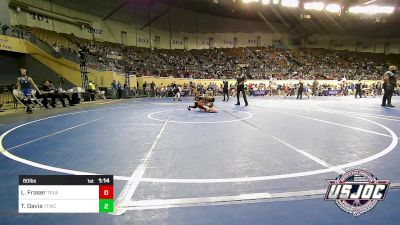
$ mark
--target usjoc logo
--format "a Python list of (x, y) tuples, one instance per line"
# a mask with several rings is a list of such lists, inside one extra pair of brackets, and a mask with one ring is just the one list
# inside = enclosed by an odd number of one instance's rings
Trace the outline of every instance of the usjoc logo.
[(375, 207), (379, 201), (384, 200), (386, 193), (389, 188), (390, 182), (389, 180), (378, 180), (375, 176), (368, 172), (363, 170), (357, 170), (352, 170), (340, 175), (335, 180), (327, 180), (329, 186), (324, 200), (335, 201), (338, 206), (344, 211), (356, 216), (358, 216), (369, 211)]

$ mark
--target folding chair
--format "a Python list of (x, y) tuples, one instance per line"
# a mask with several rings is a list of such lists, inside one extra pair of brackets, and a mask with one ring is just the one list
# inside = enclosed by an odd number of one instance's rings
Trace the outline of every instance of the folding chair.
[(106, 100), (105, 93), (105, 91), (101, 91), (97, 90), (95, 92), (95, 101), (100, 100)]
[(38, 108), (43, 107), (42, 100), (43, 102), (43, 98), (38, 98), (36, 97), (37, 91), (35, 90), (31, 90), (31, 93), (32, 103), (34, 106), (34, 108)]
[[(19, 103), (25, 107), (26, 110), (27, 106), (27, 105), (22, 101), (26, 99), (26, 97), (22, 95), (20, 91), (17, 90), (19, 89), (14, 89), (12, 92), (15, 99), (16, 101), (17, 99), (17, 103)], [(23, 96), (23, 100), (22, 98)]]

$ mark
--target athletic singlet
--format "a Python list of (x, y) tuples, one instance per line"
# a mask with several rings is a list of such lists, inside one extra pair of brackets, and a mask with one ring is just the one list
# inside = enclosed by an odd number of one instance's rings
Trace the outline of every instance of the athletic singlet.
[(30, 89), (31, 87), (31, 85), (29, 81), (29, 77), (23, 78), (24, 77), (20, 77), (19, 81), (21, 89)]
[(198, 107), (202, 109), (204, 109), (205, 103), (203, 99), (202, 99), (198, 101)]

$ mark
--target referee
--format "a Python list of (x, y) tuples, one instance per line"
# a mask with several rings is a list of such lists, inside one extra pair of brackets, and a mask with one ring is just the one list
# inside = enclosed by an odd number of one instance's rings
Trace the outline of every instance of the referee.
[[(395, 106), (391, 104), (391, 99), (393, 95), (394, 90), (397, 85), (397, 79), (396, 77), (397, 67), (392, 65), (393, 66), (390, 66), (388, 71), (384, 74), (383, 81), (383, 85), (384, 93), (382, 101), (382, 107), (391, 107), (391, 108), (395, 107)], [(387, 101), (387, 105), (386, 103)]]
[(248, 104), (245, 92), (245, 88), (244, 83), (247, 81), (246, 76), (244, 73), (241, 73), (241, 74), (237, 76), (237, 84), (236, 82), (237, 88), (237, 103), (234, 105), (240, 105), (240, 92), (242, 92), (244, 101), (245, 102), (245, 106), (248, 106)]
[(356, 90), (355, 97), (356, 99), (358, 94), (361, 99), (362, 97), (362, 83), (360, 78), (359, 81), (356, 83), (355, 88)]
[(223, 82), (223, 95), (224, 97), (223, 101), (225, 101), (225, 95), (226, 97), (227, 95), (227, 99), (226, 101), (229, 101), (229, 84), (227, 79), (226, 81), (226, 77)]
[(300, 80), (298, 86), (299, 84), (297, 94), (297, 99), (300, 99), (298, 98), (302, 99), (302, 97), (304, 89), (304, 84), (302, 80)]

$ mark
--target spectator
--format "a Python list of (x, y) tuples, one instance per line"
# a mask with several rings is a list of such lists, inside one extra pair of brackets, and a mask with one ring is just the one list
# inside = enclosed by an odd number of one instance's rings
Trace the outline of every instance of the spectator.
[(112, 98), (115, 99), (116, 99), (117, 93), (117, 84), (115, 80), (113, 80), (111, 84), (112, 92)]
[(2, 26), (2, 33), (3, 35), (7, 35), (7, 30), (11, 28), (9, 26), (5, 24), (5, 25)]
[(90, 101), (94, 101), (95, 99), (96, 86), (95, 85), (92, 81), (89, 81), (88, 87), (88, 91), (90, 95)]
[(143, 91), (143, 95), (147, 95), (146, 90), (147, 86), (147, 82), (145, 81), (142, 86)]
[(121, 99), (122, 97), (122, 87), (120, 82), (118, 82), (117, 85), (118, 99)]
[(155, 91), (155, 86), (156, 86), (153, 80), (150, 85), (151, 97), (154, 97)]
[(128, 85), (126, 81), (124, 84), (124, 98), (129, 98), (130, 94), (129, 92), (130, 92), (129, 86)]

